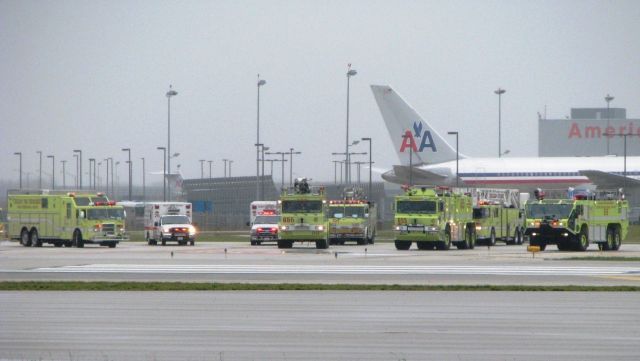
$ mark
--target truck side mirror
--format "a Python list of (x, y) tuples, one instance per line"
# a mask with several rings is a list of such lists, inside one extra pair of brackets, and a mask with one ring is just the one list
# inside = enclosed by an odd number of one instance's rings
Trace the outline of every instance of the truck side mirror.
[(246, 226), (250, 226), (250, 222), (246, 222)]
[(157, 227), (159, 226), (159, 222), (154, 222), (154, 226)]

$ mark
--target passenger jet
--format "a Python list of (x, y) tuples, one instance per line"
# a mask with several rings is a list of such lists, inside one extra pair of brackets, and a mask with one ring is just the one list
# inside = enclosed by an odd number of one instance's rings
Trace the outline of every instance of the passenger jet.
[[(586, 187), (595, 185), (601, 188), (616, 188), (624, 186), (640, 185), (640, 156), (626, 157), (626, 183), (624, 176), (624, 157), (616, 156), (582, 157), (524, 157), (472, 158), (459, 154), (458, 168), (459, 186), (514, 188), (527, 191), (537, 187), (560, 189), (579, 186)], [(382, 174), (382, 178), (390, 182), (400, 184), (408, 184), (411, 177), (413, 184), (456, 186), (456, 150), (408, 104), (390, 85), (370, 85), (397, 153), (402, 163)]]

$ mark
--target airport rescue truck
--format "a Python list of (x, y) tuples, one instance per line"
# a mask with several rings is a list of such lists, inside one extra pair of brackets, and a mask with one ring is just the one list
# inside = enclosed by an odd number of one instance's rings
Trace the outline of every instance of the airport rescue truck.
[(329, 247), (328, 233), (327, 202), (325, 195), (324, 187), (310, 187), (306, 178), (297, 178), (292, 189), (287, 188), (283, 189), (278, 204), (281, 218), (278, 224), (279, 231), (278, 238), (278, 248), (291, 248), (296, 241), (304, 241), (315, 242), (316, 248), (321, 249), (325, 249)]
[(472, 196), (459, 189), (444, 187), (412, 186), (414, 187), (405, 187), (405, 193), (394, 198), (394, 233), (396, 250), (408, 250), (414, 241), (419, 249), (426, 250), (435, 248), (439, 250), (448, 250), (453, 243), (460, 249), (467, 249), (474, 248), (476, 241), (476, 228), (472, 216)]
[(278, 201), (253, 201), (250, 205), (250, 221), (247, 225), (251, 227), (250, 234), (250, 245), (259, 245), (263, 242), (273, 241), (277, 243), (278, 237), (278, 223), (280, 219), (278, 211)]
[(145, 237), (149, 245), (155, 245), (159, 242), (164, 246), (169, 241), (184, 245), (188, 243), (192, 246), (195, 244), (196, 230), (192, 223), (192, 204), (188, 202), (153, 202), (145, 204)]
[(65, 246), (82, 248), (86, 244), (90, 243), (113, 248), (121, 241), (127, 240), (125, 229), (125, 213), (123, 207), (115, 205), (115, 201), (109, 201), (105, 194), (59, 193), (51, 191), (20, 191), (8, 195), (8, 210), (7, 214), (8, 234), (9, 238), (17, 240), (25, 247), (40, 247), (45, 243), (52, 244), (57, 247)]
[(554, 244), (562, 251), (585, 251), (591, 243), (597, 243), (600, 250), (607, 251), (619, 249), (628, 232), (628, 222), (629, 206), (621, 191), (592, 191), (578, 192), (565, 199), (546, 199), (543, 191), (535, 190), (535, 199), (526, 203), (526, 226), (525, 235), (529, 237), (530, 246), (538, 246), (543, 251), (548, 244)]
[(518, 190), (508, 189), (480, 189), (472, 189), (471, 193), (474, 199), (473, 218), (476, 224), (477, 241), (491, 246), (495, 245), (498, 240), (510, 244), (522, 244), (524, 236), (524, 213), (520, 206), (520, 196)]
[(375, 240), (377, 219), (376, 208), (374, 203), (366, 200), (361, 189), (357, 188), (345, 189), (341, 200), (329, 200), (329, 236), (330, 244), (339, 244), (343, 245), (348, 241), (353, 241), (360, 245), (373, 244)]

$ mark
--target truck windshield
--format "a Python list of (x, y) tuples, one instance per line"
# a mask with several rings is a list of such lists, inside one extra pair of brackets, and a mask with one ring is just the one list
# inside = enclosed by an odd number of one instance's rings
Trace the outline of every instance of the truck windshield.
[(437, 210), (437, 205), (435, 201), (397, 201), (397, 213), (403, 213), (426, 214), (435, 214)]
[(254, 221), (253, 223), (256, 224), (276, 224), (280, 221), (280, 216), (257, 216)]
[(533, 204), (527, 204), (526, 208), (527, 214), (527, 218), (536, 218), (545, 219), (543, 218), (559, 219), (568, 218), (573, 207), (573, 204), (545, 204), (535, 203)]
[(490, 214), (489, 209), (485, 208), (474, 208), (473, 211), (473, 218), (475, 219), (479, 219), (488, 218)]
[(364, 218), (365, 214), (365, 207), (347, 206), (341, 206), (337, 207), (330, 207), (330, 218)]
[(306, 201), (308, 200), (293, 200), (289, 201), (282, 201), (282, 213), (318, 213), (322, 212), (322, 201), (320, 200)]
[(87, 208), (87, 219), (99, 220), (100, 219), (107, 219), (120, 220), (124, 219), (124, 209), (118, 208)]
[(74, 200), (77, 206), (87, 206), (93, 203), (103, 202), (104, 203), (108, 202), (108, 198), (104, 196), (99, 196), (95, 195), (97, 196), (78, 196), (74, 197)]
[(165, 225), (172, 224), (190, 224), (189, 218), (187, 216), (181, 215), (171, 215), (167, 216), (163, 216), (161, 219), (161, 224)]

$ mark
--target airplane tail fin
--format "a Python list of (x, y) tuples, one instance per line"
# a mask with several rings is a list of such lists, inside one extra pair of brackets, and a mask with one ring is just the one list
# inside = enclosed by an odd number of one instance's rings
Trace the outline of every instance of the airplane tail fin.
[[(456, 150), (416, 112), (397, 92), (387, 85), (371, 85), (371, 88), (397, 153), (402, 165), (408, 165), (411, 151), (413, 159), (413, 164), (425, 163), (430, 164), (440, 163), (456, 159)], [(460, 153), (459, 158), (465, 158)]]

